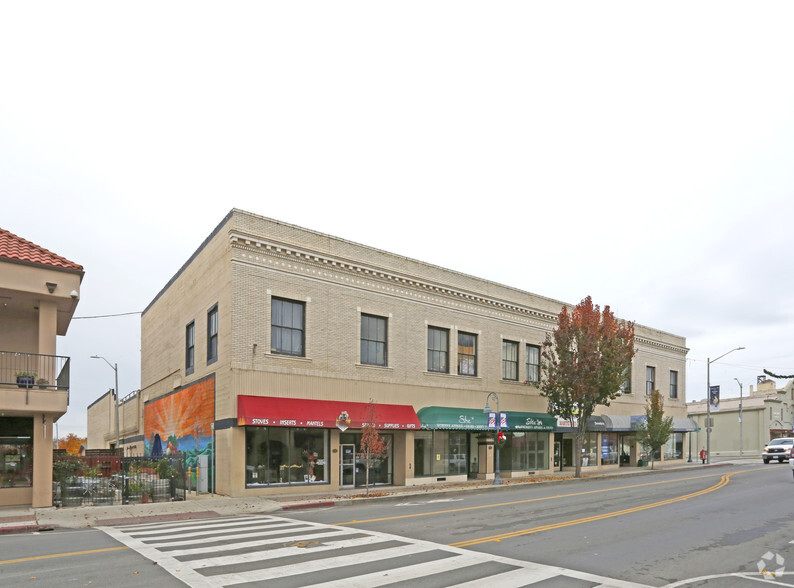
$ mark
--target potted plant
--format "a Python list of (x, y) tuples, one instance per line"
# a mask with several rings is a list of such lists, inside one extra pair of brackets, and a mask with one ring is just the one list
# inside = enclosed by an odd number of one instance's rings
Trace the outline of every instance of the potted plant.
[(49, 381), (45, 378), (39, 378), (36, 382), (36, 383), (40, 389), (46, 389), (49, 384)]
[(17, 385), (22, 388), (28, 388), (33, 387), (35, 380), (36, 372), (25, 371), (21, 371), (16, 373), (16, 377)]
[(142, 501), (143, 489), (143, 485), (141, 482), (133, 480), (128, 483), (127, 491), (127, 495), (126, 497), (128, 502), (140, 503)]

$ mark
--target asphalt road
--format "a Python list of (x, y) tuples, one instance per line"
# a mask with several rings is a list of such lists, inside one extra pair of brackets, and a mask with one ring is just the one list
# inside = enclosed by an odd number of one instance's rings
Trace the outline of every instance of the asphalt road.
[[(344, 572), (332, 569), (341, 552), (330, 540), (302, 540), (300, 533), (352, 533), (351, 545), (382, 533), (386, 547), (416, 551), (430, 566), (443, 559), (478, 560), (482, 569), (524, 577), (554, 568), (572, 572), (545, 586), (594, 586), (593, 578), (610, 578), (645, 586), (756, 586), (765, 581), (781, 586), (794, 585), (794, 479), (788, 464), (749, 464), (659, 472), (639, 476), (580, 480), (556, 484), (509, 486), (451, 495), (432, 494), (406, 499), (216, 520), (213, 528), (201, 521), (152, 525), (140, 533), (138, 528), (62, 530), (37, 534), (0, 536), (0, 586), (36, 585), (43, 586), (182, 586), (176, 575), (192, 585), (203, 585), (202, 569), (221, 564), (213, 574), (243, 571), (252, 578), (268, 576), (267, 586), (303, 586), (301, 576), (287, 581), (290, 570), (282, 571), (287, 561), (305, 562), (291, 571), (300, 573), (306, 565), (317, 566), (325, 556), (328, 567), (317, 576), (347, 586)], [(266, 549), (240, 544), (246, 534), (257, 541), (270, 536)], [(411, 539), (409, 544), (398, 548), (393, 536)], [(180, 559), (170, 549), (194, 550)], [(515, 561), (529, 562), (536, 567), (516, 568)], [(374, 557), (369, 555), (351, 569), (358, 569)], [(217, 575), (212, 585), (222, 585), (225, 575)], [(224, 548), (229, 555), (221, 561), (216, 559)], [(448, 571), (437, 585), (448, 585)], [(288, 527), (291, 521), (308, 529)]]
[(0, 535), (0, 586), (77, 587), (136, 586), (185, 586), (151, 561), (97, 529), (66, 529), (46, 532), (16, 535)]
[[(449, 545), (655, 586), (717, 575), (715, 579), (685, 585), (757, 585), (757, 581), (740, 582), (734, 574), (751, 574), (762, 580), (757, 564), (770, 552), (773, 556), (763, 569), (772, 572), (786, 566), (794, 573), (794, 478), (788, 464), (749, 464), (745, 465), (661, 472), (629, 479), (588, 479), (556, 485), (517, 486), (442, 499), (431, 495), (426, 499), (293, 513), (288, 516), (321, 522), (374, 530)], [(776, 582), (794, 582), (794, 576), (777, 574)]]

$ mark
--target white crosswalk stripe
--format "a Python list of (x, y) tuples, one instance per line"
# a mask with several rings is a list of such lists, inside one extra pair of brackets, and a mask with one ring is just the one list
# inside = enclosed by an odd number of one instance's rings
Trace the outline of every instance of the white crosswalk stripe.
[(155, 562), (173, 575), (194, 588), (217, 588), (242, 584), (262, 584), (295, 588), (309, 586), (317, 588), (367, 588), (403, 582), (420, 582), (424, 585), (482, 586), (484, 581), (499, 587), (525, 587), (546, 580), (559, 578), (573, 585), (625, 588), (641, 588), (640, 584), (616, 580), (557, 567), (511, 559), (373, 531), (294, 520), (268, 515), (243, 516), (101, 528), (106, 533)]

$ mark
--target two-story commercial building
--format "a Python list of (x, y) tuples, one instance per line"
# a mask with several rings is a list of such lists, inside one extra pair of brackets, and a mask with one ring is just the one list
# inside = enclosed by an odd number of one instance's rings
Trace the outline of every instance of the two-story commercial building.
[(81, 266), (5, 230), (0, 229), (0, 505), (28, 505), (39, 507), (52, 506), (52, 486), (53, 424), (68, 410), (70, 385), (70, 358), (56, 355), (56, 337), (66, 333), (79, 299), (80, 286), (84, 273)]
[[(126, 408), (140, 415), (140, 434), (123, 436), (122, 447), (157, 447), (208, 455), (218, 493), (239, 496), (283, 492), (286, 486), (304, 492), (362, 485), (365, 473), (359, 451), (364, 423), (374, 422), (389, 442), (388, 454), (369, 475), (378, 484), (406, 485), (494, 477), (493, 432), (498, 420), (507, 437), (499, 462), (502, 477), (521, 476), (573, 466), (573, 427), (547, 412), (547, 402), (539, 393), (541, 346), (564, 304), (555, 300), (239, 210), (231, 211), (142, 313), (141, 390)], [(584, 453), (586, 467), (610, 468), (637, 464), (640, 454), (632, 423), (644, 413), (647, 390), (665, 391), (667, 414), (675, 416), (677, 428), (663, 458), (682, 458), (685, 432), (693, 427), (685, 415), (685, 338), (636, 325), (637, 352), (625, 392), (590, 423)], [(97, 401), (98, 422), (107, 422), (108, 403)], [(483, 412), (487, 400), (495, 413), (493, 417)]]

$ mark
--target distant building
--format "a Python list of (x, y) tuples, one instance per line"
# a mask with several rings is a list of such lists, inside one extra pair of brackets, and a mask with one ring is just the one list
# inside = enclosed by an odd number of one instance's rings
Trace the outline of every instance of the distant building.
[(80, 286), (84, 273), (81, 266), (0, 228), (0, 506), (13, 505), (52, 506), (53, 423), (68, 411), (70, 385), (70, 358), (56, 355), (56, 336), (65, 336), (79, 299)]
[[(87, 435), (86, 446), (88, 450), (115, 449), (117, 429), (116, 424), (116, 398), (114, 390), (110, 390), (89, 405), (87, 412)], [(119, 422), (118, 433), (120, 439), (130, 439), (140, 435), (143, 425), (142, 406), (139, 401), (140, 391), (134, 391), (119, 400), (118, 415)], [(126, 454), (138, 455), (143, 453), (143, 444), (137, 445), (133, 442), (120, 443)]]
[[(773, 438), (794, 436), (794, 381), (790, 381), (781, 388), (777, 388), (776, 382), (763, 376), (758, 376), (756, 390), (751, 384), (747, 393), (739, 397), (721, 398), (717, 410), (711, 409), (713, 426), (709, 441), (712, 456), (760, 456), (765, 445)], [(697, 456), (698, 451), (706, 446), (706, 425), (707, 409), (706, 400), (690, 402), (687, 407), (689, 417), (696, 422), (700, 430), (693, 438), (693, 455)]]
[[(547, 401), (539, 395), (539, 353), (546, 334), (554, 330), (562, 302), (242, 211), (231, 211), (142, 313), (141, 393), (130, 399), (129, 414), (140, 416), (138, 432), (122, 434), (121, 446), (147, 452), (180, 450), (205, 463), (221, 495), (252, 496), (284, 491), (321, 492), (364, 484), (364, 469), (359, 455), (363, 424), (374, 421), (389, 441), (389, 452), (369, 476), (377, 484), (409, 485), (494, 477), (494, 429), (498, 420), (507, 436), (500, 453), (501, 476), (508, 478), (573, 467), (573, 425), (547, 413)], [(635, 356), (625, 393), (591, 419), (584, 449), (584, 467), (607, 468), (636, 465), (642, 457), (634, 430), (635, 420), (644, 414), (647, 393), (658, 388), (664, 393), (666, 414), (675, 417), (676, 430), (661, 459), (684, 459), (685, 435), (694, 425), (686, 417), (686, 339), (637, 324)], [(89, 410), (89, 438), (112, 439), (112, 403), (103, 396)], [(503, 418), (482, 412), (491, 393), (497, 393)], [(496, 413), (496, 397), (490, 396), (490, 408)], [(132, 428), (133, 416), (119, 418)]]

